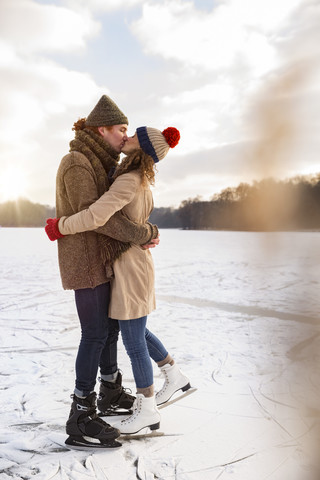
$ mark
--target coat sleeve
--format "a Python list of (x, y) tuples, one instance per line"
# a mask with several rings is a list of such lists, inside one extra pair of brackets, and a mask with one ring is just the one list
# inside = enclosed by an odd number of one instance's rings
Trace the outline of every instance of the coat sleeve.
[(64, 235), (74, 234), (90, 230), (94, 230), (106, 223), (114, 213), (119, 211), (126, 205), (132, 201), (141, 183), (139, 176), (129, 173), (120, 176), (116, 179), (108, 191), (104, 194), (96, 201), (87, 208), (69, 217), (61, 217), (59, 224), (59, 230)]
[[(99, 198), (96, 182), (91, 170), (86, 165), (72, 164), (67, 169), (64, 174), (63, 179), (65, 190), (65, 194), (72, 211), (76, 213), (86, 209)], [(118, 210), (110, 219), (107, 223), (97, 229), (97, 233), (102, 234), (123, 242), (141, 245), (149, 243), (151, 239), (156, 238), (158, 234), (157, 226), (149, 223), (143, 224), (136, 223), (128, 219)]]

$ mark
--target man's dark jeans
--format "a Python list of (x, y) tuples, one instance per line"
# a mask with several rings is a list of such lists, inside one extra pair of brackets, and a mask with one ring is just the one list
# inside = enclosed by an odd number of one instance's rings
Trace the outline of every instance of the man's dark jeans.
[(87, 396), (94, 390), (99, 366), (101, 375), (107, 375), (115, 373), (118, 369), (117, 362), (117, 344), (119, 333), (119, 326), (117, 321), (108, 318), (108, 313), (110, 298), (110, 284), (106, 283), (93, 288), (75, 290), (75, 299), (79, 318), (81, 326), (81, 339), (76, 360), (76, 374), (75, 393), (79, 396)]

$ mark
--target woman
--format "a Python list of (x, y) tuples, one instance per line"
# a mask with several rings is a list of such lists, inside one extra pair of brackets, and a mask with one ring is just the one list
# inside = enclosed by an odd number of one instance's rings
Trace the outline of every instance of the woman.
[[(150, 251), (133, 244), (130, 249), (121, 255), (114, 263), (114, 278), (111, 285), (111, 299), (109, 317), (118, 320), (124, 345), (131, 361), (137, 392), (132, 414), (114, 426), (124, 434), (138, 433), (142, 428), (149, 427), (154, 430), (160, 427), (160, 416), (157, 406), (167, 402), (175, 392), (181, 389), (186, 392), (190, 387), (189, 380), (180, 370), (159, 339), (146, 328), (147, 315), (155, 309), (154, 272), (152, 257)], [(105, 224), (112, 215), (119, 210), (132, 221), (143, 223), (147, 220), (153, 208), (153, 199), (149, 184), (154, 184), (155, 170), (155, 163), (164, 158), (171, 147), (177, 146), (180, 136), (178, 129), (170, 127), (163, 131), (148, 127), (139, 127), (134, 136), (127, 140), (123, 150), (127, 155), (115, 172), (114, 181), (109, 190), (87, 209), (69, 217), (63, 217), (59, 219), (48, 219), (47, 234), (52, 240), (67, 235), (95, 229)], [(154, 396), (153, 371), (150, 357), (157, 363), (166, 378), (162, 389)]]

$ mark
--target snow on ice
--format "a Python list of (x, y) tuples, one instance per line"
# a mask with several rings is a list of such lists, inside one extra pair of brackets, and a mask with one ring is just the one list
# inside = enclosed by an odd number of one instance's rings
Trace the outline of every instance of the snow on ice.
[[(65, 446), (65, 424), (69, 411), (74, 383), (74, 364), (80, 333), (72, 292), (62, 291), (57, 262), (56, 244), (48, 241), (43, 229), (1, 229), (0, 234), (1, 278), (0, 299), (0, 373), (1, 377), (0, 480), (24, 479), (47, 480), (129, 480), (133, 479), (192, 480), (307, 480), (317, 478), (319, 398), (319, 280), (320, 232), (260, 233), (162, 230), (160, 246), (153, 250), (156, 267), (157, 310), (149, 317), (149, 327), (158, 335), (197, 389), (195, 393), (161, 410), (161, 431), (164, 436), (124, 439), (121, 449), (98, 451), (68, 450)], [(129, 359), (119, 341), (119, 362), (124, 375), (124, 385), (134, 389)], [(155, 382), (158, 387), (162, 380), (155, 366)]]

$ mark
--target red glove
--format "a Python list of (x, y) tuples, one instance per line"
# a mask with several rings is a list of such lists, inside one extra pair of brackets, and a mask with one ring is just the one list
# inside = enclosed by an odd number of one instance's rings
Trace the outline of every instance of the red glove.
[(53, 241), (63, 237), (65, 236), (61, 234), (58, 227), (59, 218), (53, 218), (55, 219), (49, 218), (46, 221), (47, 225), (45, 226), (45, 230), (50, 240)]

